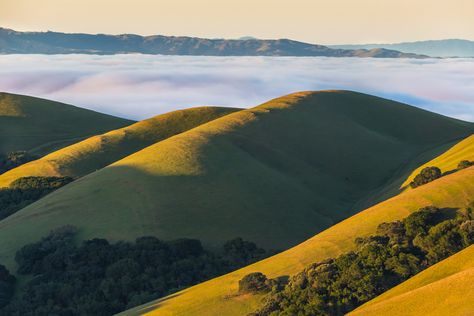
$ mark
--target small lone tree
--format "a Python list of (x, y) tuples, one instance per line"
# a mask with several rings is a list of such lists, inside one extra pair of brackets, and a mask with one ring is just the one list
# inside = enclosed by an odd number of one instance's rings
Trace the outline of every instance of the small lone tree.
[(460, 161), (457, 167), (458, 170), (464, 169), (470, 167), (474, 165), (474, 161), (464, 160)]
[(244, 293), (251, 293), (253, 294), (265, 292), (269, 290), (269, 286), (267, 277), (263, 273), (259, 272), (255, 272), (247, 275), (242, 278), (239, 282), (239, 292)]
[(415, 176), (414, 180), (409, 185), (413, 188), (420, 186), (435, 180), (441, 177), (442, 175), (441, 170), (437, 167), (427, 167), (423, 169), (422, 169), (420, 173), (419, 174)]

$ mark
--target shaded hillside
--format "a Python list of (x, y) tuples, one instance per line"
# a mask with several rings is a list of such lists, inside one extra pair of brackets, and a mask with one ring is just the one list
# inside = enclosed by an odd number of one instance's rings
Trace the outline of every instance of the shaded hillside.
[(435, 57), (474, 57), (474, 41), (458, 39), (447, 39), (445, 40), (434, 40), (411, 42), (388, 44), (373, 44), (351, 45), (331, 45), (330, 48), (341, 49), (367, 49), (371, 50), (377, 48), (381, 48), (400, 51), (405, 53), (409, 53), (427, 55)]
[[(356, 202), (384, 187), (387, 182), (403, 182), (409, 170), (403, 171), (409, 161), (416, 161), (421, 153), (471, 133), (473, 125), (395, 102), (358, 93), (343, 91), (297, 93), (276, 99), (255, 108), (236, 112), (157, 143), (70, 184), (0, 222), (0, 240), (8, 241), (8, 245), (0, 244), (0, 262), (10, 263), (13, 250), (46, 234), (53, 228), (72, 223), (79, 227), (81, 238), (104, 237), (112, 240), (131, 239), (146, 235), (154, 235), (165, 240), (184, 237), (199, 238), (209, 247), (239, 236), (255, 242), (265, 248), (288, 248), (360, 210), (353, 207)], [(397, 193), (398, 185), (392, 193)]]
[(16, 168), (0, 175), (0, 187), (5, 187), (18, 178), (30, 176), (67, 176), (77, 178), (104, 167), (135, 152), (164, 139), (180, 133), (237, 110), (232, 108), (204, 107), (199, 107), (176, 111), (154, 117), (117, 130), (111, 131), (104, 134), (95, 136), (61, 149), (39, 159)]
[(179, 55), (237, 56), (316, 56), (339, 57), (388, 57), (421, 58), (426, 56), (402, 53), (391, 50), (383, 49), (368, 50), (362, 49), (354, 50), (334, 49), (324, 46), (305, 43), (286, 39), (272, 40), (247, 39), (241, 40), (209, 39), (190, 37), (181, 37), (154, 35), (145, 37), (132, 34), (114, 35), (70, 34), (54, 32), (21, 32), (0, 28), (0, 53), (6, 54), (23, 53), (62, 54), (72, 53), (95, 54), (141, 53), (148, 54)]
[(38, 155), (43, 155), (96, 134), (119, 128), (133, 123), (133, 121), (115, 117), (57, 102), (27, 96), (5, 93), (0, 93), (0, 156), (12, 151), (19, 151), (23, 150)]
[[(199, 315), (220, 315), (222, 310), (226, 310), (226, 315), (245, 315), (258, 309), (262, 304), (262, 295), (238, 295), (238, 281), (251, 272), (261, 272), (271, 278), (298, 273), (312, 263), (335, 257), (341, 254), (356, 249), (354, 238), (374, 235), (379, 224), (403, 219), (413, 212), (428, 205), (434, 205), (441, 208), (456, 208), (460, 209), (469, 207), (474, 200), (474, 168), (469, 168), (444, 177), (414, 190), (407, 191), (357, 214), (334, 226), (295, 247), (277, 255), (221, 277), (209, 281), (190, 288), (165, 298), (126, 312), (120, 315), (137, 315), (141, 314), (165, 316), (186, 314)], [(423, 272), (428, 276), (437, 265)], [(472, 254), (472, 246), (463, 252)], [(448, 270), (444, 270), (443, 277), (449, 275)], [(462, 261), (453, 260), (458, 263), (462, 266)]]
[(471, 246), (422, 272), (396, 287), (388, 291), (357, 309), (348, 315), (394, 315), (401, 315), (405, 316), (412, 315), (469, 315), (474, 309), (474, 288), (472, 285), (474, 281), (474, 246)]

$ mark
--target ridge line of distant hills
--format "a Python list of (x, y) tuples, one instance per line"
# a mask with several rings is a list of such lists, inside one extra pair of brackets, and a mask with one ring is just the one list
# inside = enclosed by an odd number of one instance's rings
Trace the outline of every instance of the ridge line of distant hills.
[(435, 57), (474, 57), (474, 41), (459, 39), (444, 39), (442, 40), (430, 40), (410, 42), (406, 42), (387, 44), (380, 43), (378, 44), (342, 45), (329, 45), (328, 47), (336, 49), (350, 49), (354, 50), (359, 49), (371, 49), (378, 48), (401, 51), (401, 52), (427, 55)]
[(50, 32), (20, 32), (0, 27), (0, 54), (100, 54), (104, 55), (134, 53), (169, 55), (220, 56), (309, 56), (336, 57), (365, 57), (388, 58), (427, 58), (428, 56), (421, 54), (405, 53), (395, 50), (382, 48), (360, 49), (351, 49), (331, 48), (326, 46), (306, 43), (287, 39), (267, 40), (249, 38), (241, 39), (209, 39), (180, 36), (164, 36), (160, 35), (144, 36), (129, 34), (115, 35)]

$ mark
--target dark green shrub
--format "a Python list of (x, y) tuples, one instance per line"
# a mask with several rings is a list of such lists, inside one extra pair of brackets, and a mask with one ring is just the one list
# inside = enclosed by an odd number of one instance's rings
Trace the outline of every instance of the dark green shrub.
[(460, 233), (463, 239), (464, 246), (465, 245), (469, 245), (474, 243), (474, 220), (467, 220), (460, 225)]
[(460, 162), (459, 163), (457, 167), (458, 170), (464, 169), (470, 167), (474, 165), (474, 161), (464, 160)]
[(419, 174), (415, 176), (414, 180), (409, 185), (413, 188), (420, 186), (433, 181), (441, 177), (442, 175), (441, 171), (439, 168), (435, 167), (427, 167), (423, 169), (422, 169), (420, 173)]
[(268, 284), (268, 279), (263, 273), (259, 272), (255, 272), (247, 275), (242, 278), (239, 282), (239, 293), (250, 293), (254, 294), (258, 293), (267, 292), (270, 288)]
[(0, 266), (0, 308), (3, 307), (9, 303), (14, 293), (14, 287), (16, 280), (14, 276), (10, 274), (10, 273), (6, 268), (5, 266), (1, 265)]
[(7, 156), (2, 158), (0, 156), (0, 174), (17, 167), (21, 165), (34, 160), (38, 158), (38, 157), (32, 155), (25, 151), (17, 151), (15, 152), (10, 152)]
[(406, 232), (405, 225), (402, 221), (394, 221), (396, 222), (384, 223), (380, 224), (377, 229), (377, 234), (381, 236), (385, 236), (389, 238), (389, 243), (392, 244), (402, 244), (405, 239)]
[(10, 188), (26, 190), (54, 190), (59, 188), (73, 181), (73, 178), (69, 177), (42, 177), (31, 176), (27, 177), (22, 177), (15, 180), (10, 184)]
[(426, 234), (428, 229), (439, 221), (442, 217), (441, 210), (433, 206), (429, 206), (423, 208), (418, 211), (411, 214), (404, 220), (404, 224), (406, 232), (408, 236), (414, 237), (419, 234)]

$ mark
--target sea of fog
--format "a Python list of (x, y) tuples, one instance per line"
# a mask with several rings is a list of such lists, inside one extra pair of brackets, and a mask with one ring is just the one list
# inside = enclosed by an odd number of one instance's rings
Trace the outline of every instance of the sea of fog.
[(400, 59), (289, 57), (215, 57), (140, 55), (131, 54), (107, 56), (85, 55), (0, 55), (0, 91), (23, 94), (52, 99), (111, 114), (134, 119), (142, 119), (172, 110), (201, 105), (214, 105), (240, 107), (251, 107), (278, 96), (302, 90), (343, 89), (353, 90), (393, 99), (446, 115), (474, 122), (474, 59)]

